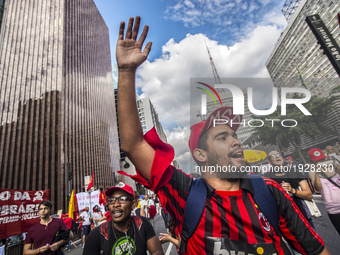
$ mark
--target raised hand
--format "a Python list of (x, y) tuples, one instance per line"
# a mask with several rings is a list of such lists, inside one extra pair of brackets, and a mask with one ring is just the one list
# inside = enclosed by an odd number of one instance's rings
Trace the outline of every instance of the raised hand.
[(146, 60), (151, 48), (152, 43), (150, 42), (147, 43), (143, 51), (142, 52), (142, 47), (148, 32), (148, 25), (144, 26), (143, 31), (138, 40), (137, 39), (140, 23), (140, 16), (137, 16), (134, 24), (133, 25), (134, 19), (131, 17), (129, 20), (128, 26), (126, 32), (125, 39), (124, 34), (125, 23), (123, 20), (120, 24), (119, 35), (116, 48), (116, 57), (119, 71), (123, 71), (125, 69), (129, 71), (135, 71), (139, 65), (140, 65)]

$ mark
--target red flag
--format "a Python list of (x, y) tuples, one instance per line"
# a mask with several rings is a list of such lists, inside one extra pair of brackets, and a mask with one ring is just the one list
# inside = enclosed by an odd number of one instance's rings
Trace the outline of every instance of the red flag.
[(76, 214), (80, 212), (79, 211), (77, 200), (76, 193), (74, 193), (74, 196), (75, 210), (74, 214), (75, 218), (73, 219), (76, 219)]
[(104, 193), (100, 190), (99, 204), (101, 205), (105, 205), (106, 203), (106, 197)]
[(88, 192), (89, 190), (93, 185), (93, 172), (92, 170), (92, 175), (89, 183), (87, 189)]

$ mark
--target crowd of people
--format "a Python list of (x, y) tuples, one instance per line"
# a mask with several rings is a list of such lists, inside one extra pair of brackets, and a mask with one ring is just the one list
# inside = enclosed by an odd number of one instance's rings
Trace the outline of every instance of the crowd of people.
[[(256, 254), (288, 254), (297, 252), (303, 254), (330, 254), (323, 241), (313, 227), (313, 223), (306, 210), (303, 212), (303, 203), (297, 207), (298, 201), (312, 199), (312, 193), (307, 182), (303, 176), (288, 176), (284, 173), (271, 178), (281, 177), (277, 182), (269, 178), (252, 178), (244, 172), (238, 170), (244, 166), (243, 152), (241, 144), (236, 135), (237, 125), (230, 125), (230, 120), (235, 118), (231, 107), (221, 107), (212, 112), (205, 120), (191, 126), (191, 132), (189, 140), (190, 151), (197, 165), (206, 169), (210, 166), (220, 166), (220, 169), (227, 169), (231, 166), (235, 171), (217, 172), (202, 172), (202, 178), (195, 179), (181, 171), (171, 165), (174, 154), (173, 148), (161, 141), (154, 129), (143, 135), (136, 104), (135, 81), (136, 69), (146, 60), (153, 44), (149, 42), (142, 48), (148, 32), (146, 25), (138, 39), (140, 17), (130, 18), (125, 33), (125, 23), (121, 22), (116, 50), (116, 54), (118, 69), (118, 113), (121, 143), (121, 147), (138, 170), (138, 174), (134, 178), (142, 183), (148, 183), (160, 198), (162, 204), (171, 216), (179, 234), (179, 253), (184, 254), (219, 254), (233, 251)], [(269, 152), (269, 162), (280, 170), (285, 161), (280, 152)], [(196, 196), (190, 196), (190, 192), (198, 192), (203, 189), (203, 197), (195, 200), (196, 209), (192, 210), (192, 202)], [(218, 125), (214, 125), (217, 119), (229, 120)], [(186, 216), (187, 210), (192, 215)]]
[[(69, 217), (67, 213), (61, 215), (61, 220), (52, 216), (52, 202), (44, 201), (39, 204), (39, 210), (40, 222), (31, 228), (26, 236), (24, 254), (63, 254), (63, 251), (71, 250), (71, 241), (73, 233), (80, 232), (82, 240), (83, 254), (146, 254), (147, 250), (151, 254), (163, 254), (161, 244), (172, 242), (176, 247), (179, 254), (182, 240), (181, 226), (173, 212), (179, 213), (178, 204), (174, 209), (169, 206), (168, 210), (160, 205), (160, 201), (156, 193), (141, 195), (130, 186), (121, 182), (106, 191), (107, 203), (103, 213), (100, 206), (96, 205), (91, 209), (87, 206), (77, 216), (76, 221)], [(299, 163), (291, 157), (284, 158), (280, 151), (268, 151), (268, 162), (271, 166), (283, 169), (284, 166), (289, 166), (290, 171), (276, 171), (264, 173), (264, 180), (273, 194), (278, 193), (279, 199), (283, 199), (279, 206), (283, 206), (279, 210), (282, 217), (279, 224), (293, 222), (297, 225), (291, 228), (282, 227), (282, 234), (287, 240), (289, 245), (284, 248), (284, 242), (278, 242), (279, 246), (275, 245), (276, 249), (282, 249), (283, 254), (287, 254), (287, 250), (295, 254), (310, 254), (302, 249), (310, 248), (295, 244), (304, 242), (300, 240), (289, 240), (284, 232), (299, 236), (298, 229), (303, 229), (302, 233), (310, 233), (308, 238), (323, 244), (322, 239), (316, 234), (310, 210), (304, 202), (313, 198), (313, 191), (321, 193), (329, 218), (337, 231), (340, 235), (340, 163), (338, 159), (340, 152), (328, 145), (325, 151), (314, 147), (308, 153), (311, 164), (322, 164), (322, 171), (293, 171)], [(155, 233), (154, 218), (156, 214), (162, 215), (167, 233), (161, 233), (158, 238)], [(213, 192), (210, 203), (225, 195), (227, 191), (221, 191), (208, 188), (208, 192)], [(170, 195), (169, 188), (176, 184), (170, 177), (167, 185), (167, 198), (174, 198), (174, 190)], [(214, 218), (217, 210), (209, 212), (209, 206), (205, 213), (205, 226), (210, 217)], [(197, 178), (201, 178), (200, 175), (189, 176), (184, 174), (182, 178), (189, 182)], [(234, 196), (238, 197), (237, 191), (229, 191), (229, 200)], [(188, 255), (197, 252), (195, 247), (189, 246), (193, 251), (186, 251)], [(248, 207), (249, 203), (242, 198), (241, 204)], [(249, 189), (242, 180), (240, 184), (245, 189)], [(183, 187), (187, 186), (184, 181), (179, 179)], [(243, 219), (244, 229), (248, 223)], [(210, 188), (209, 180), (205, 180), (206, 184)], [(174, 171), (173, 166), (166, 168)], [(273, 232), (274, 241), (277, 234)], [(195, 242), (202, 241), (196, 237)], [(164, 192), (156, 192), (162, 196)], [(287, 206), (289, 210), (289, 218), (287, 214)], [(256, 223), (251, 226), (256, 229)], [(180, 198), (176, 197), (176, 204)], [(216, 234), (212, 228), (212, 235)], [(220, 227), (223, 228), (222, 221)], [(59, 235), (59, 239), (55, 238)]]
[[(280, 151), (268, 151), (268, 162), (276, 171), (270, 171), (263, 176), (252, 176), (243, 171), (203, 172), (198, 176), (189, 175), (171, 165), (174, 155), (174, 148), (160, 140), (154, 128), (143, 136), (136, 104), (135, 82), (136, 70), (147, 58), (152, 46), (150, 42), (142, 49), (149, 29), (146, 25), (138, 39), (140, 16), (135, 19), (130, 18), (125, 35), (125, 23), (121, 22), (116, 52), (118, 68), (118, 112), (120, 131), (121, 147), (138, 170), (136, 176), (129, 176), (152, 191), (152, 197), (147, 193), (142, 197), (130, 186), (122, 182), (106, 190), (107, 203), (105, 212), (101, 212), (99, 207), (95, 206), (92, 210), (88, 207), (79, 215), (82, 225), (83, 254), (164, 254), (161, 244), (171, 242), (176, 246), (179, 254), (248, 254), (331, 254), (312, 223), (315, 212), (310, 210), (314, 190), (321, 193), (329, 218), (340, 235), (340, 164), (339, 143), (326, 147), (325, 152), (315, 147), (309, 150), (310, 163), (302, 166), (291, 157), (284, 158)], [(238, 171), (244, 165), (243, 150), (236, 134), (238, 125), (215, 124), (216, 119), (233, 119), (232, 107), (223, 106), (213, 111), (206, 119), (192, 126), (189, 141), (189, 147), (193, 158), (198, 166), (204, 167), (215, 166), (231, 166)], [(40, 223), (30, 229), (25, 242), (24, 254), (50, 254), (59, 250), (60, 246), (69, 244), (73, 234), (70, 228), (70, 221), (53, 220), (50, 216), (51, 207), (49, 203), (42, 203), (39, 207)], [(168, 232), (156, 237), (154, 218), (155, 214), (161, 214)], [(59, 242), (52, 242), (51, 239), (60, 228), (67, 232)]]

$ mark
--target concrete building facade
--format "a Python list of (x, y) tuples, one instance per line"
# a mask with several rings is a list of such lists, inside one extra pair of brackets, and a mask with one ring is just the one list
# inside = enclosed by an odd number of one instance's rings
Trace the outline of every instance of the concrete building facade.
[(288, 25), (276, 44), (275, 47), (267, 61), (266, 66), (275, 87), (302, 87), (298, 74), (297, 68), (298, 68), (309, 90), (316, 95), (328, 95), (332, 89), (340, 84), (339, 76), (335, 71), (329, 60), (320, 47), (314, 35), (305, 21), (306, 16), (318, 13), (338, 44), (340, 41), (340, 32), (337, 14), (340, 8), (340, 0), (302, 0), (299, 6), (289, 21)]
[[(298, 7), (290, 17), (288, 25), (276, 44), (275, 47), (267, 61), (266, 66), (275, 87), (279, 88), (286, 87), (292, 87), (303, 88), (298, 73), (299, 70), (311, 95), (316, 95), (322, 97), (327, 97), (334, 96), (337, 98), (328, 113), (328, 119), (324, 124), (334, 129), (334, 135), (329, 135), (319, 134), (313, 138), (302, 135), (302, 141), (301, 148), (306, 151), (313, 147), (318, 147), (323, 149), (326, 145), (333, 145), (334, 141), (340, 137), (337, 132), (340, 128), (340, 120), (337, 113), (340, 111), (340, 105), (339, 94), (337, 88), (340, 84), (339, 76), (336, 72), (330, 61), (321, 48), (306, 21), (306, 17), (311, 15), (318, 14), (321, 18), (337, 43), (339, 44), (340, 40), (340, 30), (337, 15), (340, 9), (340, 0), (302, 0)], [(294, 152), (293, 145), (283, 151), (288, 155)], [(247, 141), (249, 145), (257, 142), (253, 139)], [(259, 143), (254, 148), (262, 147)]]
[[(94, 173), (94, 187), (106, 189), (113, 184), (113, 171), (119, 169), (119, 152), (116, 119), (114, 114), (115, 104), (109, 42), (109, 30), (92, 0), (67, 1), (54, 1), (32, 0), (26, 1), (6, 0), (3, 9), (0, 37), (0, 164), (1, 188), (28, 190), (41, 190), (50, 189), (50, 197), (55, 209), (67, 209), (67, 197), (71, 188), (80, 193), (84, 191), (84, 177)], [(70, 178), (69, 190), (66, 187)]]

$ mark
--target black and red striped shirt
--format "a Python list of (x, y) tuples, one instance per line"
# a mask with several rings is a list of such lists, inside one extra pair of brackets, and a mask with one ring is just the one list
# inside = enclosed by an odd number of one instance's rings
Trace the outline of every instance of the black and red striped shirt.
[[(268, 254), (284, 254), (285, 245), (280, 237), (274, 231), (271, 225), (255, 203), (253, 197), (254, 191), (251, 180), (243, 177), (240, 181), (240, 191), (216, 191), (207, 183), (207, 195), (204, 212), (197, 228), (192, 237), (188, 240), (187, 249), (187, 254), (241, 254)], [(156, 151), (151, 171), (150, 182), (153, 190), (157, 192), (162, 204), (170, 213), (181, 231), (182, 227), (186, 202), (192, 182), (192, 178), (186, 174), (170, 165), (173, 157), (173, 149), (159, 139), (155, 131), (151, 130), (146, 134), (145, 138)], [(276, 202), (280, 216), (279, 228), (282, 234), (291, 246), (302, 254), (320, 254), (324, 248), (324, 242), (311, 227), (289, 195), (283, 189), (279, 184), (269, 179), (264, 179)]]

